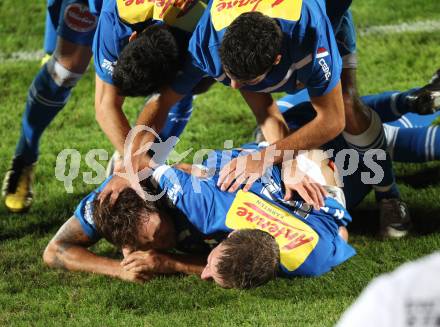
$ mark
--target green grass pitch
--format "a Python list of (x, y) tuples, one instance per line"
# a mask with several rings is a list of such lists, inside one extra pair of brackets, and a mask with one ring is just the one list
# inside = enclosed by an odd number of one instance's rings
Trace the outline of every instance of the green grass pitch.
[[(24, 215), (11, 215), (0, 204), (0, 326), (42, 325), (115, 326), (174, 326), (187, 325), (204, 326), (257, 325), (268, 326), (332, 326), (371, 279), (404, 263), (432, 252), (440, 248), (440, 165), (436, 163), (421, 165), (395, 165), (403, 198), (408, 202), (415, 224), (415, 231), (407, 239), (382, 242), (374, 237), (378, 222), (371, 195), (354, 213), (351, 242), (358, 251), (358, 256), (322, 277), (274, 281), (263, 287), (249, 291), (224, 290), (194, 277), (179, 277), (159, 278), (143, 285), (136, 285), (100, 276), (51, 270), (43, 265), (41, 257), (44, 247), (60, 225), (71, 215), (76, 204), (93, 186), (82, 182), (82, 172), (90, 171), (84, 160), (85, 154), (92, 148), (103, 148), (111, 153), (111, 146), (95, 122), (93, 105), (94, 87), (94, 71), (90, 69), (76, 88), (67, 106), (43, 136), (35, 186), (36, 200), (30, 212)], [(0, 174), (3, 179), (19, 133), (20, 122), (28, 87), (39, 68), (39, 60), (27, 61), (10, 59), (16, 51), (31, 52), (41, 48), (43, 34), (45, 1), (24, 1), (2, 0), (0, 4), (0, 157)], [(425, 83), (440, 64), (440, 32), (421, 32), (360, 36), (358, 44), (360, 61), (359, 86), (362, 94), (391, 90), (402, 90)], [(194, 115), (177, 149), (221, 148), (225, 139), (234, 139), (236, 145), (250, 140), (255, 123), (253, 117), (238, 93), (216, 84), (212, 90), (196, 99)], [(440, 19), (440, 2), (436, 0), (354, 0), (354, 16), (360, 28), (379, 25)], [(56, 179), (54, 171), (57, 154), (65, 148), (76, 148), (82, 155), (80, 175), (74, 182), (72, 195), (66, 193), (61, 182)], [(133, 120), (142, 104), (143, 99), (129, 99), (124, 109)], [(116, 255), (117, 251), (107, 243), (101, 242), (94, 249), (102, 254)]]

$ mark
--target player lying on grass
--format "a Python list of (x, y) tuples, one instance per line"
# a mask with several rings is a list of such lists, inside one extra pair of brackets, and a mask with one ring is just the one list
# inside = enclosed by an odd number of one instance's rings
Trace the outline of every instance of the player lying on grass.
[[(167, 191), (168, 197), (175, 201), (175, 206), (171, 205), (163, 199), (157, 202), (143, 202), (134, 190), (128, 189), (123, 191), (113, 207), (109, 205), (108, 198), (101, 204), (96, 199), (97, 193), (104, 185), (84, 199), (75, 211), (75, 215), (66, 222), (50, 242), (44, 254), (44, 259), (47, 264), (53, 267), (104, 274), (124, 279), (137, 281), (149, 279), (154, 274), (177, 272), (198, 274), (202, 272), (204, 257), (185, 256), (154, 251), (142, 252), (138, 250), (176, 248), (190, 252), (205, 253), (220, 240), (225, 237), (225, 233), (216, 233), (232, 230), (226, 225), (237, 223), (228, 221), (228, 212), (234, 208), (231, 204), (250, 195), (255, 201), (255, 193), (261, 195), (259, 204), (268, 202), (269, 207), (275, 205), (275, 212), (287, 205), (289, 216), (294, 215), (297, 222), (303, 222), (301, 217), (307, 216), (324, 215), (328, 220), (328, 226), (333, 227), (333, 235), (337, 234), (337, 220), (322, 209), (318, 211), (300, 201), (293, 202), (294, 208), (283, 200), (283, 191), (278, 168), (275, 173), (265, 182), (260, 180), (253, 186), (262, 188), (249, 193), (234, 194), (222, 192), (215, 186), (216, 178), (201, 182), (203, 190), (195, 194), (192, 184), (195, 179), (184, 172), (179, 171), (174, 168), (163, 167), (156, 170), (154, 176)], [(232, 276), (223, 276), (227, 272), (222, 268), (220, 273), (216, 269), (220, 254), (224, 251), (220, 246), (211, 256), (203, 274), (204, 278), (213, 277), (223, 285), (244, 287), (259, 284), (262, 280), (246, 282), (242, 279), (234, 281)], [(235, 244), (243, 237), (250, 242), (254, 239), (269, 243), (265, 249), (271, 256), (268, 262), (264, 280), (273, 277), (274, 268), (273, 263), (277, 255), (272, 238), (255, 231), (247, 231), (232, 237), (222, 245)], [(119, 260), (100, 257), (87, 250), (102, 236), (122, 248), (126, 257), (123, 262)], [(344, 177), (344, 182), (348, 203), (353, 205), (360, 201), (372, 188), (360, 182), (359, 173)], [(319, 269), (331, 269), (331, 264), (307, 266), (307, 260), (320, 258), (317, 251), (292, 273), (299, 274), (320, 274)], [(339, 222), (348, 221), (349, 217), (344, 208), (338, 208), (337, 217), (346, 217)], [(220, 169), (219, 160), (210, 159), (207, 163), (208, 168), (214, 166)], [(169, 216), (169, 211), (175, 208), (188, 215), (186, 220), (175, 211)], [(314, 225), (320, 235), (326, 234)], [(204, 233), (216, 232), (208, 237)], [(221, 218), (208, 219), (213, 215)], [(198, 227), (203, 233), (198, 232), (194, 227)], [(249, 238), (249, 233), (258, 233)], [(219, 210), (207, 210), (214, 207)], [(240, 209), (240, 215), (245, 212)], [(201, 219), (200, 214), (207, 219)], [(163, 174), (164, 169), (169, 172)], [(316, 221), (313, 217), (310, 222)], [(183, 192), (182, 185), (186, 187)], [(239, 227), (251, 227), (245, 225)]]
[[(199, 253), (216, 244), (235, 228), (262, 228), (273, 233), (285, 249), (281, 251), (282, 272), (288, 275), (320, 275), (346, 260), (356, 252), (338, 235), (339, 227), (343, 228), (352, 219), (344, 208), (343, 192), (338, 187), (328, 186), (329, 195), (320, 209), (314, 209), (300, 200), (285, 202), (280, 167), (274, 167), (273, 173), (255, 183), (250, 192), (239, 191), (234, 193), (222, 192), (216, 185), (222, 154), (218, 152), (219, 157), (212, 157), (208, 167), (217, 167), (217, 173), (211, 178), (197, 178), (185, 171), (167, 166), (159, 166), (152, 176), (166, 196), (157, 201), (144, 201), (131, 189), (124, 190), (114, 205), (110, 205), (108, 197), (102, 204), (95, 197), (105, 184), (82, 200), (75, 213), (60, 229), (45, 250), (44, 261), (50, 266), (72, 270), (99, 273), (130, 280), (145, 280), (153, 275), (179, 272), (200, 274), (205, 266), (206, 255), (198, 257), (157, 252), (140, 253), (139, 250), (164, 250), (174, 248)], [(87, 249), (102, 237), (122, 248), (125, 258), (122, 264), (118, 260), (99, 257)], [(245, 215), (237, 213), (243, 201), (250, 202), (249, 213), (253, 211), (254, 219), (253, 224), (247, 225), (241, 221)], [(335, 186), (334, 172), (324, 163), (322, 167), (325, 177), (316, 177), (326, 184), (326, 177)], [(260, 217), (272, 215), (273, 226), (256, 221), (256, 215), (262, 210)], [(295, 165), (286, 168), (286, 174), (291, 174), (296, 170)], [(316, 188), (316, 193), (324, 193), (324, 189)], [(272, 274), (278, 263), (271, 265)], [(241, 152), (234, 151), (234, 157)], [(185, 170), (196, 171), (190, 167)], [(259, 283), (239, 287), (252, 286)]]

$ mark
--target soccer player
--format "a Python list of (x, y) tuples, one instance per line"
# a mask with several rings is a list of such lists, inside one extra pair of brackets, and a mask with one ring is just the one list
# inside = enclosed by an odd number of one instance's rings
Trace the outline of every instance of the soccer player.
[[(383, 204), (385, 199), (394, 202), (396, 207), (402, 203), (394, 179), (390, 158), (387, 153), (383, 130), (379, 117), (360, 101), (356, 89), (355, 33), (351, 15), (346, 9), (351, 1), (341, 2), (336, 6), (334, 1), (327, 1), (328, 9), (322, 0), (291, 0), (251, 3), (212, 0), (196, 28), (191, 39), (189, 49), (191, 55), (183, 71), (171, 86), (162, 89), (158, 97), (149, 103), (137, 122), (157, 128), (157, 115), (164, 115), (175, 102), (206, 74), (231, 87), (238, 88), (251, 108), (269, 143), (274, 144), (277, 150), (298, 150), (318, 147), (334, 138), (344, 130), (343, 134), (348, 146), (359, 152), (362, 157), (369, 149), (383, 149), (387, 160), (377, 162), (385, 173), (383, 179), (375, 187), (382, 219), (390, 214), (388, 206)], [(317, 113), (316, 117), (309, 123), (288, 136), (286, 125), (270, 93), (284, 91), (292, 93), (305, 88), (309, 92), (313, 106)], [(224, 190), (234, 191), (244, 182), (247, 189), (266, 169), (264, 160), (254, 160), (249, 156), (232, 162), (224, 168), (219, 183)], [(426, 108), (428, 113), (437, 108), (439, 94), (425, 87), (421, 93), (414, 96), (418, 99), (426, 94), (432, 104)], [(104, 190), (104, 194), (119, 192), (125, 183), (115, 178)], [(417, 101), (409, 101), (411, 97), (408, 93), (403, 104), (412, 110), (418, 110)], [(149, 165), (144, 159), (133, 160), (136, 171)], [(154, 137), (148, 133), (137, 140), (137, 144), (150, 142)], [(275, 163), (283, 161), (284, 152), (274, 157)], [(402, 226), (406, 226), (410, 216), (401, 217)], [(327, 11), (330, 7), (332, 16), (327, 19)], [(261, 157), (265, 156), (267, 150), (262, 150)]]
[[(181, 68), (186, 57), (188, 43), (193, 30), (207, 5), (200, 1), (171, 1), (165, 6), (159, 2), (141, 1), (132, 2), (111, 0), (106, 2), (101, 12), (93, 46), (96, 75), (95, 104), (97, 121), (116, 149), (120, 154), (124, 155), (124, 143), (131, 127), (122, 110), (123, 103), (126, 96), (149, 96), (171, 82)], [(167, 139), (171, 136), (178, 136), (183, 130), (187, 123), (192, 111), (192, 102), (193, 94), (205, 91), (213, 81), (208, 79), (188, 90), (182, 100), (176, 103), (170, 110), (170, 114), (158, 115), (155, 128), (161, 131), (160, 138)]]
[[(96, 117), (98, 122), (117, 150), (122, 151), (125, 139), (130, 128), (127, 119), (122, 110), (125, 95), (140, 95), (138, 90), (151, 94), (178, 73), (179, 62), (185, 58), (186, 48), (192, 29), (205, 9), (205, 5), (198, 1), (173, 2), (173, 5), (163, 7), (159, 2), (133, 2), (110, 0), (103, 5), (101, 0), (92, 1), (80, 0), (53, 0), (48, 2), (48, 20), (57, 26), (58, 39), (56, 51), (49, 61), (43, 66), (31, 86), (22, 123), (22, 133), (19, 140), (11, 167), (5, 177), (3, 185), (3, 194), (6, 207), (13, 212), (24, 212), (31, 206), (33, 199), (32, 187), (34, 170), (38, 157), (39, 140), (43, 132), (56, 115), (65, 105), (73, 87), (81, 77), (88, 65), (92, 53), (91, 48), (94, 32), (98, 30), (92, 47), (95, 57), (96, 83), (95, 97)], [(175, 105), (168, 116), (161, 117), (162, 138), (180, 134), (187, 122), (192, 109), (192, 93)], [(114, 86), (112, 76), (114, 63), (129, 40), (133, 41), (122, 56), (115, 77), (115, 81), (129, 79), (131, 83), (125, 90)], [(47, 21), (45, 49), (50, 52), (53, 42), (51, 35), (51, 25)], [(209, 81), (205, 80), (193, 92), (203, 92), (209, 85)], [(99, 22), (97, 16), (102, 12)]]
[[(64, 223), (45, 249), (43, 257), (45, 263), (51, 267), (55, 268), (96, 273), (131, 281), (144, 281), (150, 279), (154, 273), (162, 274), (179, 272), (200, 274), (210, 249), (209, 244), (215, 240), (214, 236), (209, 238), (199, 232), (171, 205), (166, 197), (162, 197), (155, 201), (146, 202), (131, 188), (125, 189), (114, 204), (110, 205), (108, 199), (102, 203), (96, 200), (96, 196), (109, 180), (107, 180), (95, 191), (86, 196), (79, 204), (73, 216)], [(148, 273), (134, 273), (122, 268), (120, 260), (104, 257), (94, 253), (89, 248), (98, 241), (103, 237), (122, 249), (125, 256), (135, 250), (149, 251), (142, 254), (151, 260)], [(184, 255), (172, 254), (164, 251), (174, 248), (194, 255)], [(144, 184), (145, 190), (152, 194), (158, 189), (150, 184)]]
[[(212, 246), (225, 237), (227, 233), (236, 228), (231, 219), (236, 215), (232, 213), (243, 199), (263, 203), (270, 208), (269, 213), (277, 212), (280, 223), (278, 234), (281, 244), (285, 245), (287, 251), (282, 252), (281, 263), (286, 265), (285, 271), (289, 274), (318, 275), (326, 272), (336, 265), (344, 261), (354, 254), (354, 250), (337, 235), (340, 228), (352, 219), (343, 207), (343, 192), (337, 188), (330, 188), (331, 196), (327, 198), (324, 208), (315, 210), (301, 200), (285, 202), (282, 197), (280, 169), (275, 166), (273, 175), (256, 183), (249, 194), (240, 191), (235, 194), (220, 191), (216, 184), (218, 174), (212, 179), (199, 179), (187, 172), (167, 166), (159, 166), (152, 177), (159, 183), (159, 189), (167, 195), (158, 201), (144, 201), (130, 188), (125, 189), (112, 207), (108, 198), (101, 204), (95, 197), (105, 184), (82, 200), (73, 217), (64, 224), (48, 245), (44, 255), (45, 262), (53, 267), (63, 267), (70, 270), (77, 270), (100, 273), (116, 277), (138, 280), (147, 279), (156, 273), (187, 272), (202, 272), (205, 263), (196, 265), (197, 260), (152, 252), (161, 267), (152, 267), (151, 252), (141, 254), (141, 250), (157, 249), (162, 250), (172, 247), (176, 237), (180, 243), (191, 233), (188, 225), (199, 230), (199, 239), (204, 239), (206, 245)], [(122, 263), (123, 267), (117, 261), (98, 257), (86, 248), (96, 242), (101, 235), (112, 243), (123, 247), (126, 258)], [(222, 158), (214, 156), (211, 161), (214, 168), (222, 163)], [(192, 239), (187, 248), (190, 252), (194, 252), (195, 246)], [(179, 259), (189, 260), (194, 264), (177, 263)], [(333, 171), (325, 175), (334, 180)], [(187, 218), (178, 216), (176, 209)], [(234, 156), (239, 155), (241, 151), (234, 151)], [(331, 169), (324, 164), (323, 169)], [(181, 267), (173, 272), (173, 267)], [(138, 250), (130, 255), (132, 249)], [(195, 172), (192, 167), (186, 169)], [(262, 227), (258, 223), (254, 228)], [(166, 201), (173, 201), (172, 206)], [(136, 271), (142, 267), (143, 271)], [(183, 225), (187, 228), (177, 227)], [(295, 167), (290, 167), (294, 171)]]
[(92, 54), (91, 46), (97, 23), (97, 15), (102, 0), (49, 0), (46, 21), (46, 34), (45, 47), (46, 51), (53, 51), (54, 45), (52, 27), (56, 28), (57, 37), (54, 52), (48, 61), (43, 65), (34, 79), (30, 87), (22, 120), (21, 134), (18, 141), (11, 166), (4, 178), (2, 192), (6, 208), (12, 212), (24, 212), (31, 206), (33, 199), (32, 186), (35, 167), (38, 159), (40, 137), (45, 129), (57, 114), (66, 104), (73, 88), (81, 78), (87, 68)]

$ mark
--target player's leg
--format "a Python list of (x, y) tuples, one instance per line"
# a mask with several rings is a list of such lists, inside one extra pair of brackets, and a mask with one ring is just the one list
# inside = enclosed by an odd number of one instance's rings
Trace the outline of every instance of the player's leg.
[(430, 115), (440, 110), (440, 78), (438, 75), (440, 72), (438, 71), (427, 85), (421, 88), (416, 88), (403, 92), (391, 91), (362, 97), (362, 101), (368, 106), (376, 111), (384, 122), (389, 122), (397, 120), (403, 115), (410, 113), (421, 115)]
[(436, 160), (440, 160), (440, 137), (439, 126), (430, 126), (414, 128), (401, 128), (385, 124), (384, 127), (389, 151), (394, 161), (409, 163), (418, 163)]
[[(440, 116), (440, 112), (438, 111), (432, 114), (422, 115), (407, 111), (404, 107), (405, 98), (421, 88), (415, 88), (404, 92), (394, 91), (388, 91), (371, 95), (361, 96), (361, 101), (368, 107), (375, 111), (379, 116), (383, 123), (388, 123), (394, 126), (403, 128), (422, 127), (431, 125), (434, 119)], [(297, 108), (309, 105), (309, 111), (314, 112), (313, 108), (310, 103), (310, 99), (306, 90), (302, 90), (294, 94), (288, 94), (277, 101), (278, 106), (285, 119), (288, 124), (295, 124), (295, 121), (299, 116), (293, 113)]]
[[(30, 87), (22, 121), (21, 135), (18, 141), (14, 157), (10, 168), (5, 177), (3, 184), (3, 192), (6, 207), (12, 212), (21, 212), (26, 210), (30, 207), (33, 197), (32, 191), (33, 173), (36, 162), (38, 158), (40, 137), (45, 129), (57, 114), (65, 105), (73, 88), (86, 70), (91, 57), (91, 45), (96, 24), (96, 17), (91, 15), (87, 10), (87, 0), (69, 0), (62, 3), (57, 30), (58, 35), (56, 49), (53, 55), (47, 63), (43, 65), (33, 81)], [(81, 19), (77, 19), (79, 14)]]
[(356, 80), (355, 30), (351, 15), (348, 11), (342, 21), (336, 33), (339, 50), (343, 59), (343, 70), (341, 77), (346, 119), (346, 128), (342, 135), (349, 146), (358, 152), (362, 159), (366, 153), (374, 153), (373, 158), (383, 155), (383, 160), (375, 160), (375, 163), (380, 167), (383, 172), (383, 177), (381, 181), (372, 186), (375, 191), (379, 207), (381, 223), (381, 227), (380, 234), (385, 237), (400, 237), (407, 234), (410, 224), (410, 218), (405, 203), (400, 200), (400, 195), (396, 184), (393, 170), (391, 157), (387, 151), (387, 146), (382, 123), (377, 113), (362, 103), (357, 91)]

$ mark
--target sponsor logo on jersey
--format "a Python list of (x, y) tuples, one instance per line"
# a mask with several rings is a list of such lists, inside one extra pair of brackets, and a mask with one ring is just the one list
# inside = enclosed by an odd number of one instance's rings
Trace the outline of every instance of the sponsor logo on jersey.
[(331, 75), (330, 69), (326, 62), (324, 58), (321, 58), (318, 62), (322, 69), (326, 80), (328, 81), (330, 79)]
[(74, 3), (67, 6), (64, 13), (64, 23), (71, 29), (78, 32), (89, 32), (95, 29), (97, 22), (97, 17), (90, 13), (88, 6), (83, 4), (78, 3)]
[(309, 226), (299, 219), (288, 212), (262, 199), (258, 196), (250, 192), (244, 192), (240, 190), (238, 193), (227, 214), (225, 225), (232, 229), (242, 229), (246, 228), (257, 229), (267, 232), (274, 237), (280, 249), (280, 263), (290, 271), (297, 269), (307, 258), (313, 250), (318, 242), (319, 238), (318, 234)]
[(168, 25), (176, 27), (189, 32), (193, 31), (198, 21), (206, 8), (206, 4), (198, 0), (117, 0), (117, 6), (119, 15), (122, 20), (123, 21), (129, 24), (143, 23), (149, 20), (156, 20), (165, 22)]
[(240, 14), (247, 12), (253, 12), (255, 11), (260, 12), (270, 17), (293, 21), (298, 21), (301, 13), (302, 0), (214, 0), (212, 5), (211, 12), (212, 22), (216, 30), (221, 30), (230, 25)]
[(86, 204), (84, 208), (84, 218), (89, 224), (93, 226), (95, 225), (93, 217), (93, 205), (92, 203), (94, 199), (91, 200), (86, 202)]
[(116, 65), (116, 61), (114, 62), (110, 61), (106, 59), (103, 59), (101, 66), (109, 75), (113, 75), (114, 66)]

